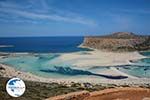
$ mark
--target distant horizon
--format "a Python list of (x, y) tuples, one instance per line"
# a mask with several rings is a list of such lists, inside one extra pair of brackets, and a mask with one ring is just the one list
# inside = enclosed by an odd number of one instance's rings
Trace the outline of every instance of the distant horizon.
[(127, 0), (72, 0), (58, 0), (0, 0), (0, 37), (25, 37), (58, 36), (95, 36), (106, 35), (115, 32), (132, 32), (137, 34), (148, 35), (150, 34), (150, 8), (149, 3), (150, 5), (150, 0), (133, 0), (135, 1)]
[[(92, 35), (92, 34), (91, 35), (58, 35), (56, 36), (56, 35), (51, 35), (51, 36), (50, 35), (49, 36), (44, 36), (44, 35), (43, 36), (41, 35), (41, 36), (37, 36), (35, 35), (35, 36), (3, 36), (4, 37), (0, 36), (0, 38), (11, 38), (12, 37), (12, 38), (15, 38), (16, 37), (26, 38), (26, 37), (85, 37), (85, 36), (105, 36), (105, 35), (110, 35), (112, 34), (115, 33), (114, 31), (113, 33), (107, 33), (107, 34), (95, 34), (95, 35)], [(137, 33), (134, 33), (135, 35), (146, 35), (146, 36), (150, 36), (150, 34), (137, 34)], [(133, 33), (133, 32), (132, 33)]]

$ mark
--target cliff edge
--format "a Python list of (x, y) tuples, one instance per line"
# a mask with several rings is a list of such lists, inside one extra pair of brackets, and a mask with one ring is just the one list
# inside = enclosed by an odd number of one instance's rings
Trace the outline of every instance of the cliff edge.
[(84, 47), (96, 49), (100, 50), (109, 51), (122, 51), (120, 52), (127, 51), (139, 51), (150, 50), (150, 36), (142, 35), (137, 35), (133, 33), (127, 32), (117, 32), (109, 35), (103, 36), (87, 36), (85, 37), (83, 42), (80, 46), (80, 47)]

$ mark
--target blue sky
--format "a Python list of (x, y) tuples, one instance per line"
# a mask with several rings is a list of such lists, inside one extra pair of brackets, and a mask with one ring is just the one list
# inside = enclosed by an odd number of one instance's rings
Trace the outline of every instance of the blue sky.
[(139, 34), (150, 34), (150, 0), (0, 0), (0, 37), (21, 36), (68, 36), (99, 35), (108, 34), (114, 32), (122, 31), (129, 32), (133, 32)]

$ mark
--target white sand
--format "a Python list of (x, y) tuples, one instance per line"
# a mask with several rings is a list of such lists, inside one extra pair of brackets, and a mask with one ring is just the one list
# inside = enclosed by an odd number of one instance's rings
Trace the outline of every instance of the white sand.
[[(99, 74), (112, 75), (119, 75), (128, 76), (128, 78), (119, 80), (109, 79), (94, 76), (84, 77), (74, 77), (54, 79), (50, 78), (45, 78), (34, 75), (33, 74), (19, 71), (7, 65), (1, 64), (0, 65), (0, 66), (4, 68), (6, 70), (0, 70), (0, 76), (7, 77), (18, 77), (24, 80), (28, 80), (42, 82), (48, 82), (46, 83), (52, 82), (65, 83), (67, 84), (73, 82), (78, 82), (82, 83), (86, 82), (95, 83), (115, 84), (117, 85), (128, 84), (150, 84), (150, 79), (148, 78), (137, 78), (126, 74), (114, 68), (111, 68), (107, 70), (102, 72), (98, 72)], [(63, 63), (68, 62), (68, 63), (72, 62), (71, 63), (79, 68), (83, 68), (84, 69), (89, 68), (95, 66), (109, 66), (120, 65), (129, 64), (129, 60), (133, 60), (138, 59), (145, 58), (145, 57), (136, 52), (117, 53), (110, 52), (94, 51), (89, 51), (84, 54), (83, 53), (83, 52), (70, 53), (66, 53), (62, 54), (62, 55), (54, 60), (51, 61), (51, 63), (59, 63), (57, 62)]]
[[(89, 51), (85, 53), (87, 54), (82, 54), (82, 52), (70, 53), (66, 53), (61, 55), (61, 56), (57, 58), (57, 63), (58, 61), (62, 63), (64, 62), (68, 62), (68, 63), (70, 62), (75, 66), (83, 68), (82, 67), (90, 68), (88, 67), (99, 66), (111, 66), (122, 65), (129, 64), (129, 60), (134, 60), (144, 58), (146, 57), (141, 55), (137, 52), (128, 52), (120, 53), (108, 52), (104, 52), (97, 50), (93, 51)], [(55, 59), (54, 63), (56, 61)]]
[(128, 78), (137, 79), (139, 78), (125, 73), (118, 70), (114, 67), (110, 67), (110, 69), (105, 70), (101, 72), (98, 72), (98, 74), (108, 75), (117, 76), (122, 75), (123, 76), (127, 76)]
[[(51, 64), (57, 64), (61, 63), (61, 64), (65, 63), (64, 64), (68, 63), (76, 67), (73, 68), (78, 69), (80, 69), (85, 70), (93, 67), (94, 66), (100, 67), (103, 66), (112, 66), (121, 65), (125, 65), (131, 63), (128, 61), (132, 60), (136, 60), (139, 59), (146, 58), (145, 56), (141, 55), (137, 52), (125, 52), (121, 53), (111, 52), (104, 52), (99, 50), (96, 50), (92, 51), (77, 52), (73, 53), (65, 53), (60, 56), (56, 58), (54, 59), (56, 60), (51, 61)], [(128, 76), (130, 78), (134, 78), (132, 79), (138, 78), (133, 76), (132, 76), (122, 72), (113, 67), (110, 68), (110, 69), (103, 71), (97, 72), (99, 71), (95, 72), (94, 73), (106, 75), (110, 75), (117, 76), (121, 75), (124, 76)]]

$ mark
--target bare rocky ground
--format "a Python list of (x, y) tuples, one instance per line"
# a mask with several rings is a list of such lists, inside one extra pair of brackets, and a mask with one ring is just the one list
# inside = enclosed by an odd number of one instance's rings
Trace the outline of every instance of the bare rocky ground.
[(99, 91), (92, 92), (84, 91), (71, 93), (64, 95), (62, 95), (46, 99), (47, 100), (150, 100), (150, 89), (142, 88), (137, 88), (127, 87), (125, 88), (121, 88), (107, 89)]

